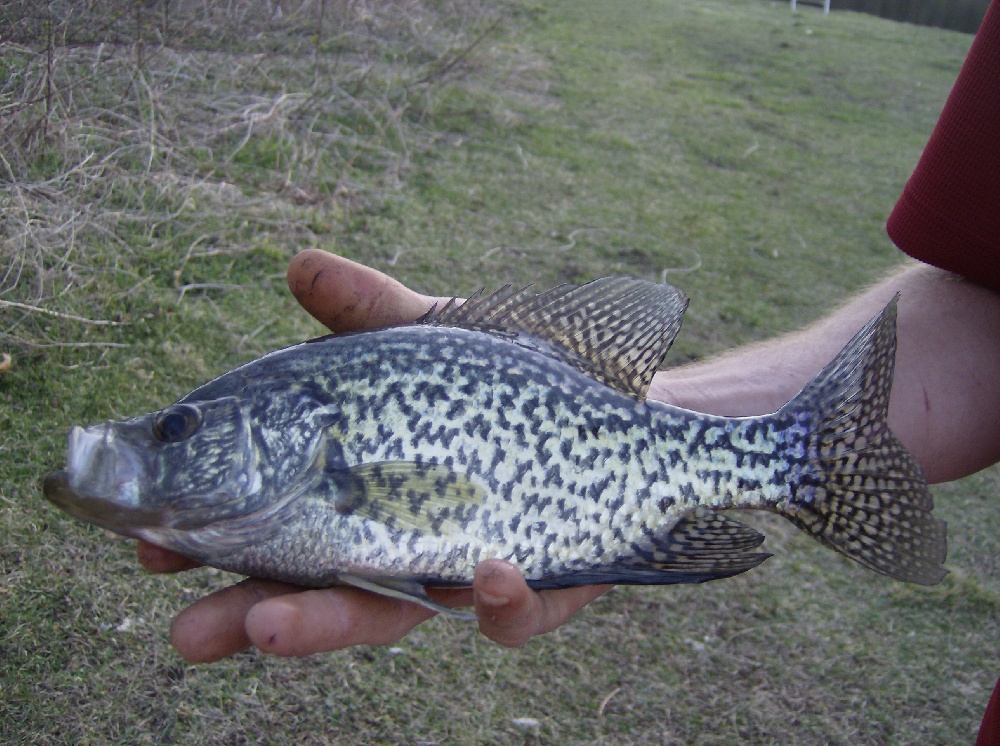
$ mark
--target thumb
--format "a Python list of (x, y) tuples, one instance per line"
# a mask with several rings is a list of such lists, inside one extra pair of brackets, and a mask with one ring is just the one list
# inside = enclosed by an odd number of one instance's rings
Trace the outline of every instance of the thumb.
[(562, 625), (580, 609), (612, 587), (608, 585), (582, 586), (536, 592), (530, 589), (520, 571), (510, 563), (497, 559), (482, 561), (476, 569), (473, 588), (476, 611), (482, 633), (497, 643), (510, 647), (522, 646), (535, 635), (547, 633)]
[(379, 271), (331, 253), (316, 249), (306, 249), (292, 258), (287, 271), (287, 279), (290, 290), (302, 306), (319, 321), (335, 332), (377, 328), (412, 321), (426, 312), (437, 299), (419, 294)]

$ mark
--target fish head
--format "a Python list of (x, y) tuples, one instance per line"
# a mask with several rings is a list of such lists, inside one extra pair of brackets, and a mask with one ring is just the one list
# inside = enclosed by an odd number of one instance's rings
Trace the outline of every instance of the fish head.
[(47, 499), (75, 517), (125, 535), (146, 539), (178, 551), (190, 551), (191, 545), (182, 537), (259, 511), (268, 500), (259, 464), (261, 460), (249, 418), (235, 396), (208, 400), (179, 402), (162, 410), (126, 420), (87, 427), (74, 427), (69, 434), (65, 468), (46, 477), (42, 488)]

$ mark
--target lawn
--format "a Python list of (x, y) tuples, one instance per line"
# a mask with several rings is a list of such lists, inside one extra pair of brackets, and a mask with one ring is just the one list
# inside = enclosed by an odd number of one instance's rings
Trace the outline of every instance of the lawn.
[(823, 549), (779, 519), (753, 518), (775, 556), (750, 574), (702, 586), (614, 590), (557, 630), (516, 651), (499, 648), (459, 621), (432, 619), (392, 648), (361, 648), (299, 660), (274, 659), (250, 651), (212, 665), (187, 665), (167, 643), (168, 622), (186, 604), (234, 578), (208, 568), (164, 578), (140, 570), (132, 546), (61, 514), (40, 497), (40, 479), (59, 464), (68, 427), (155, 409), (240, 362), (322, 331), (297, 308), (283, 284), (284, 266), (303, 247), (325, 248), (375, 266), (426, 293), (464, 293), (509, 282), (546, 285), (619, 273), (676, 283), (693, 301), (668, 363), (677, 364), (799, 327), (901, 262), (883, 223), (917, 159), (971, 42), (969, 35), (758, 0), (662, 0), (519, 2), (289, 2), (269, 5), (233, 0), (227, 17), (205, 0), (144, 4), (104, 0), (67, 19), (50, 3), (9, 3), (0, 16), (12, 33), (0, 45), (0, 352), (12, 356), (0, 387), (0, 742), (29, 744), (186, 743), (261, 744), (946, 744), (971, 742), (994, 681), (1000, 633), (1000, 471), (935, 488), (939, 515), (949, 523), (949, 577), (936, 588), (910, 587), (873, 574)]

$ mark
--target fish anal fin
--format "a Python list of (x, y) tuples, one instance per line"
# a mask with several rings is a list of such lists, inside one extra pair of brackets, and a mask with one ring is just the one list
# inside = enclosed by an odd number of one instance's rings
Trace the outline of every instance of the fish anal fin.
[(477, 294), (461, 305), (450, 302), (439, 311), (426, 315), (421, 322), (461, 327), (512, 335), (516, 341), (554, 356), (602, 382), (641, 401), (645, 399), (650, 383), (678, 332), (687, 306), (687, 295), (672, 286), (627, 277), (607, 277), (580, 286), (562, 285), (537, 294), (527, 288), (516, 290), (508, 285), (487, 296)]
[(699, 506), (687, 514), (664, 536), (655, 540), (655, 551), (694, 555), (739, 552), (759, 547), (765, 539), (764, 535), (752, 528), (711, 508)]
[(637, 555), (651, 565), (662, 571), (681, 573), (703, 574), (709, 579), (728, 577), (744, 572), (757, 566), (771, 555), (767, 553), (751, 552), (762, 544), (765, 537), (753, 528), (707, 507), (699, 507), (686, 515), (664, 536), (655, 537), (645, 549), (637, 548)]
[(707, 508), (700, 507), (685, 516), (668, 533), (654, 538), (646, 545), (634, 547), (634, 555), (617, 562), (584, 568), (580, 571), (528, 581), (529, 586), (535, 589), (557, 588), (599, 583), (642, 585), (660, 585), (700, 583), (733, 576), (754, 568), (772, 555), (767, 553), (750, 551), (760, 546), (765, 537), (752, 528)]

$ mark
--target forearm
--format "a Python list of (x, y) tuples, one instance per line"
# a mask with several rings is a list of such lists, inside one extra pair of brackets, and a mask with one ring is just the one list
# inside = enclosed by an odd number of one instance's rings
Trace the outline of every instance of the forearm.
[(931, 267), (912, 265), (881, 282), (820, 321), (799, 332), (700, 363), (658, 373), (649, 396), (699, 411), (728, 415), (748, 415), (772, 412), (789, 400), (833, 358), (854, 333), (883, 308), (896, 293), (900, 293), (896, 370), (889, 414), (889, 425), (922, 465), (930, 482), (946, 481), (972, 473), (1000, 459), (1000, 296)]

